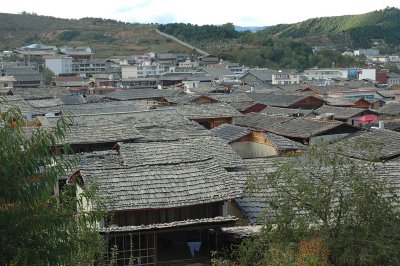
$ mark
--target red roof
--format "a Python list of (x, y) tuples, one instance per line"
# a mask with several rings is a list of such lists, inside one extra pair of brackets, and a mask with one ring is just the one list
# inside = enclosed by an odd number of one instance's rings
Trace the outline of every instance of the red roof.
[(378, 118), (377, 115), (372, 114), (368, 114), (366, 115), (365, 115), (361, 117), (358, 119), (355, 120), (358, 122), (370, 122), (374, 121)]

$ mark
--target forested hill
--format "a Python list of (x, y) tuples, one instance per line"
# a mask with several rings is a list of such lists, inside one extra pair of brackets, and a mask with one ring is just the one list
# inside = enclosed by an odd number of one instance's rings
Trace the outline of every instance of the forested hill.
[(242, 65), (246, 65), (252, 67), (265, 67), (277, 69), (303, 69), (311, 67), (331, 67), (333, 62), (338, 66), (346, 67), (359, 65), (364, 63), (353, 58), (342, 56), (340, 52), (327, 49), (321, 52), (313, 53), (310, 45), (303, 41), (294, 39), (266, 34), (261, 31), (255, 33), (250, 31), (238, 32), (232, 23), (228, 23), (220, 26), (212, 25), (207, 25), (201, 26), (190, 24), (175, 23), (171, 24), (159, 25), (159, 30), (174, 36), (223, 59), (236, 62)]
[(168, 38), (162, 36), (155, 31), (157, 25), (145, 24), (136, 24), (126, 23), (108, 19), (97, 18), (69, 19), (64, 19), (47, 16), (41, 16), (24, 12), (23, 14), (12, 14), (0, 13), (0, 51), (5, 50), (10, 50), (33, 43), (42, 43), (48, 45), (62, 46), (66, 45), (75, 46), (89, 46), (95, 50), (95, 56), (102, 57), (107, 57), (115, 55), (131, 55), (135, 53), (140, 53), (148, 51), (171, 52), (189, 52), (189, 49), (175, 42)]
[(288, 37), (296, 39), (302, 39), (311, 44), (316, 45), (341, 45), (352, 48), (367, 48), (372, 46), (371, 39), (379, 39), (384, 40), (387, 45), (392, 46), (400, 46), (400, 9), (396, 8), (385, 8), (385, 9), (359, 15), (354, 15), (330, 17), (313, 18), (296, 24), (281, 24), (264, 29), (259, 33), (283, 37)]

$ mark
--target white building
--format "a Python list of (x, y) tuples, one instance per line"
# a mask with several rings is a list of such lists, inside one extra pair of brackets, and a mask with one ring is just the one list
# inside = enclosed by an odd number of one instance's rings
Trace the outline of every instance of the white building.
[(400, 74), (394, 73), (392, 72), (387, 74), (387, 82), (389, 86), (392, 85), (396, 84), (400, 84)]
[(330, 68), (328, 69), (311, 69), (305, 70), (303, 76), (304, 76), (309, 80), (329, 80), (333, 78), (348, 78), (348, 69)]
[(360, 49), (358, 50), (354, 50), (354, 55), (357, 56), (362, 55), (362, 54), (366, 56), (375, 56), (379, 55), (379, 50), (375, 49)]
[(141, 78), (152, 76), (160, 76), (166, 73), (166, 69), (165, 67), (155, 63), (149, 64), (131, 65), (126, 63), (122, 63), (121, 66), (122, 78), (124, 79)]
[(275, 85), (283, 85), (296, 84), (300, 84), (300, 77), (299, 73), (291, 72), (286, 72), (278, 71), (278, 73), (276, 73), (272, 74), (272, 84)]
[(377, 70), (373, 68), (371, 69), (362, 69), (359, 73), (359, 80), (367, 79), (374, 80), (375, 82), (377, 74)]
[(44, 57), (45, 61), (45, 67), (49, 68), (56, 75), (70, 73), (72, 73), (73, 68), (72, 67), (73, 63), (72, 65), (73, 58), (68, 56), (46, 56), (48, 57)]
[(13, 86), (15, 79), (13, 76), (0, 76), (0, 89), (12, 89), (13, 87)]
[(185, 61), (181, 62), (178, 63), (180, 68), (195, 68), (199, 67), (199, 62), (197, 61), (191, 61), (188, 57)]
[(389, 57), (384, 55), (380, 55), (382, 56), (374, 56), (370, 57), (370, 59), (372, 62), (379, 63), (384, 63), (389, 61)]
[(398, 55), (389, 55), (388, 57), (390, 62), (400, 62), (400, 56)]

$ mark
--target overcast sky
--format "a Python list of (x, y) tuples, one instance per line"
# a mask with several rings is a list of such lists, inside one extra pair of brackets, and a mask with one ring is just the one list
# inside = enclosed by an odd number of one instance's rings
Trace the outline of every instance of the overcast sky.
[(223, 24), (229, 22), (242, 26), (265, 26), (283, 23), (290, 23), (302, 21), (312, 17), (332, 16), (364, 13), (384, 8), (388, 6), (400, 8), (400, 0), (337, 0), (333, 1), (319, 0), (246, 0), (242, 1), (232, 0), (116, 0), (109, 1), (105, 0), (68, 0), (60, 1), (38, 0), (10, 0), (1, 6), (0, 13), (10, 13), (33, 12), (39, 15), (45, 15), (66, 18), (99, 17), (129, 22), (152, 23), (167, 23), (182, 22), (202, 25), (207, 24)]

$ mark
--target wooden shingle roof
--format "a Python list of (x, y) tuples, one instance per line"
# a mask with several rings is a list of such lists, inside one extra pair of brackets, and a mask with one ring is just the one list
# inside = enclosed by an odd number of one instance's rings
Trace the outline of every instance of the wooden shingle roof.
[(287, 116), (296, 117), (303, 116), (305, 117), (313, 114), (313, 110), (295, 109), (289, 108), (285, 108), (269, 106), (268, 107), (264, 109), (259, 113), (270, 115), (274, 115)]
[(278, 135), (268, 132), (266, 133), (265, 133), (267, 137), (270, 141), (277, 149), (281, 151), (290, 150), (305, 150), (306, 148), (306, 146), (300, 143)]
[(179, 91), (175, 90), (167, 90), (153, 89), (147, 88), (149, 89), (139, 89), (117, 90), (103, 95), (103, 98), (107, 98), (117, 100), (123, 101), (130, 100), (154, 99), (156, 99), (175, 96), (179, 94)]
[(158, 230), (175, 228), (179, 228), (197, 225), (204, 225), (213, 224), (211, 225), (219, 224), (223, 225), (224, 224), (230, 224), (238, 220), (238, 219), (232, 216), (223, 217), (221, 216), (211, 218), (191, 219), (180, 221), (176, 221), (168, 223), (160, 223), (147, 225), (131, 226), (105, 227), (99, 229), (98, 231), (101, 233), (113, 233), (130, 232), (141, 231), (139, 232), (145, 231), (152, 230), (150, 231)]
[[(136, 128), (133, 124), (125, 124), (111, 123), (104, 126), (95, 125), (87, 126), (71, 126), (68, 131), (64, 140), (63, 143), (74, 144), (86, 144), (105, 143), (109, 143), (123, 141), (127, 141), (142, 138), (143, 136)], [(101, 121), (98, 122), (101, 123)]]
[(190, 119), (199, 119), (218, 118), (235, 117), (242, 116), (242, 114), (228, 104), (220, 103), (215, 103), (211, 104), (191, 105), (185, 105), (177, 106), (177, 110), (179, 114)]
[(230, 124), (223, 124), (210, 130), (213, 136), (215, 136), (220, 138), (228, 142), (229, 143), (238, 139), (251, 133), (251, 131), (249, 128)]
[(128, 166), (140, 166), (145, 165), (149, 166), (154, 165), (177, 164), (206, 160), (211, 158), (224, 168), (230, 168), (239, 167), (243, 165), (241, 158), (236, 153), (226, 142), (216, 137), (208, 136), (210, 137), (206, 137), (187, 139), (181, 139), (176, 141), (160, 142), (134, 143), (123, 143), (120, 147), (120, 152), (124, 163)]
[(266, 130), (275, 134), (287, 137), (307, 139), (313, 136), (321, 135), (328, 131), (332, 130), (339, 127), (353, 127), (355, 132), (356, 128), (345, 123), (337, 121), (323, 121), (301, 118), (297, 118), (295, 119), (289, 120), (283, 123), (275, 124), (271, 126)]
[(127, 113), (137, 111), (144, 111), (149, 109), (149, 106), (143, 103), (136, 101), (110, 101), (112, 102), (89, 103), (78, 105), (67, 105), (62, 107), (61, 110), (66, 113), (71, 113), (78, 116), (81, 115), (109, 114), (122, 113)]
[(128, 210), (149, 209), (170, 208), (195, 205), (226, 200), (240, 196), (240, 190), (228, 173), (213, 159), (209, 159), (202, 161), (177, 164), (157, 165), (146, 165), (135, 167), (127, 167), (103, 169), (93, 168), (85, 168), (80, 170), (81, 175), (85, 183), (97, 183), (99, 188), (99, 195), (107, 198), (107, 206), (109, 210)]
[(244, 102), (252, 101), (252, 99), (250, 98), (248, 93), (239, 92), (235, 92), (231, 93), (210, 93), (206, 95), (217, 100), (221, 102), (229, 103)]
[(368, 114), (372, 113), (376, 114), (376, 112), (360, 108), (342, 107), (328, 106), (330, 105), (325, 105), (315, 110), (315, 113), (319, 115), (329, 113), (333, 113), (335, 118), (337, 119), (346, 120), (352, 118), (352, 117), (361, 116), (364, 114), (368, 113)]
[(293, 103), (297, 102), (306, 97), (306, 96), (302, 95), (290, 94), (271, 94), (273, 93), (265, 95), (251, 94), (250, 94), (254, 100), (260, 103), (264, 104), (268, 106), (285, 107), (290, 107)]
[(368, 160), (382, 160), (389, 159), (400, 156), (400, 132), (393, 131), (384, 129), (375, 129), (369, 132), (360, 132), (353, 134), (341, 141), (334, 144), (335, 147), (340, 147), (344, 154), (350, 157), (359, 159)]
[(400, 116), (400, 102), (388, 102), (382, 107), (377, 110), (378, 113), (383, 115), (396, 116)]
[(275, 116), (266, 115), (258, 113), (250, 113), (244, 116), (235, 118), (234, 120), (234, 124), (242, 126), (244, 126), (257, 129), (265, 130), (269, 129), (272, 125), (282, 123), (292, 119), (294, 119), (289, 117)]

